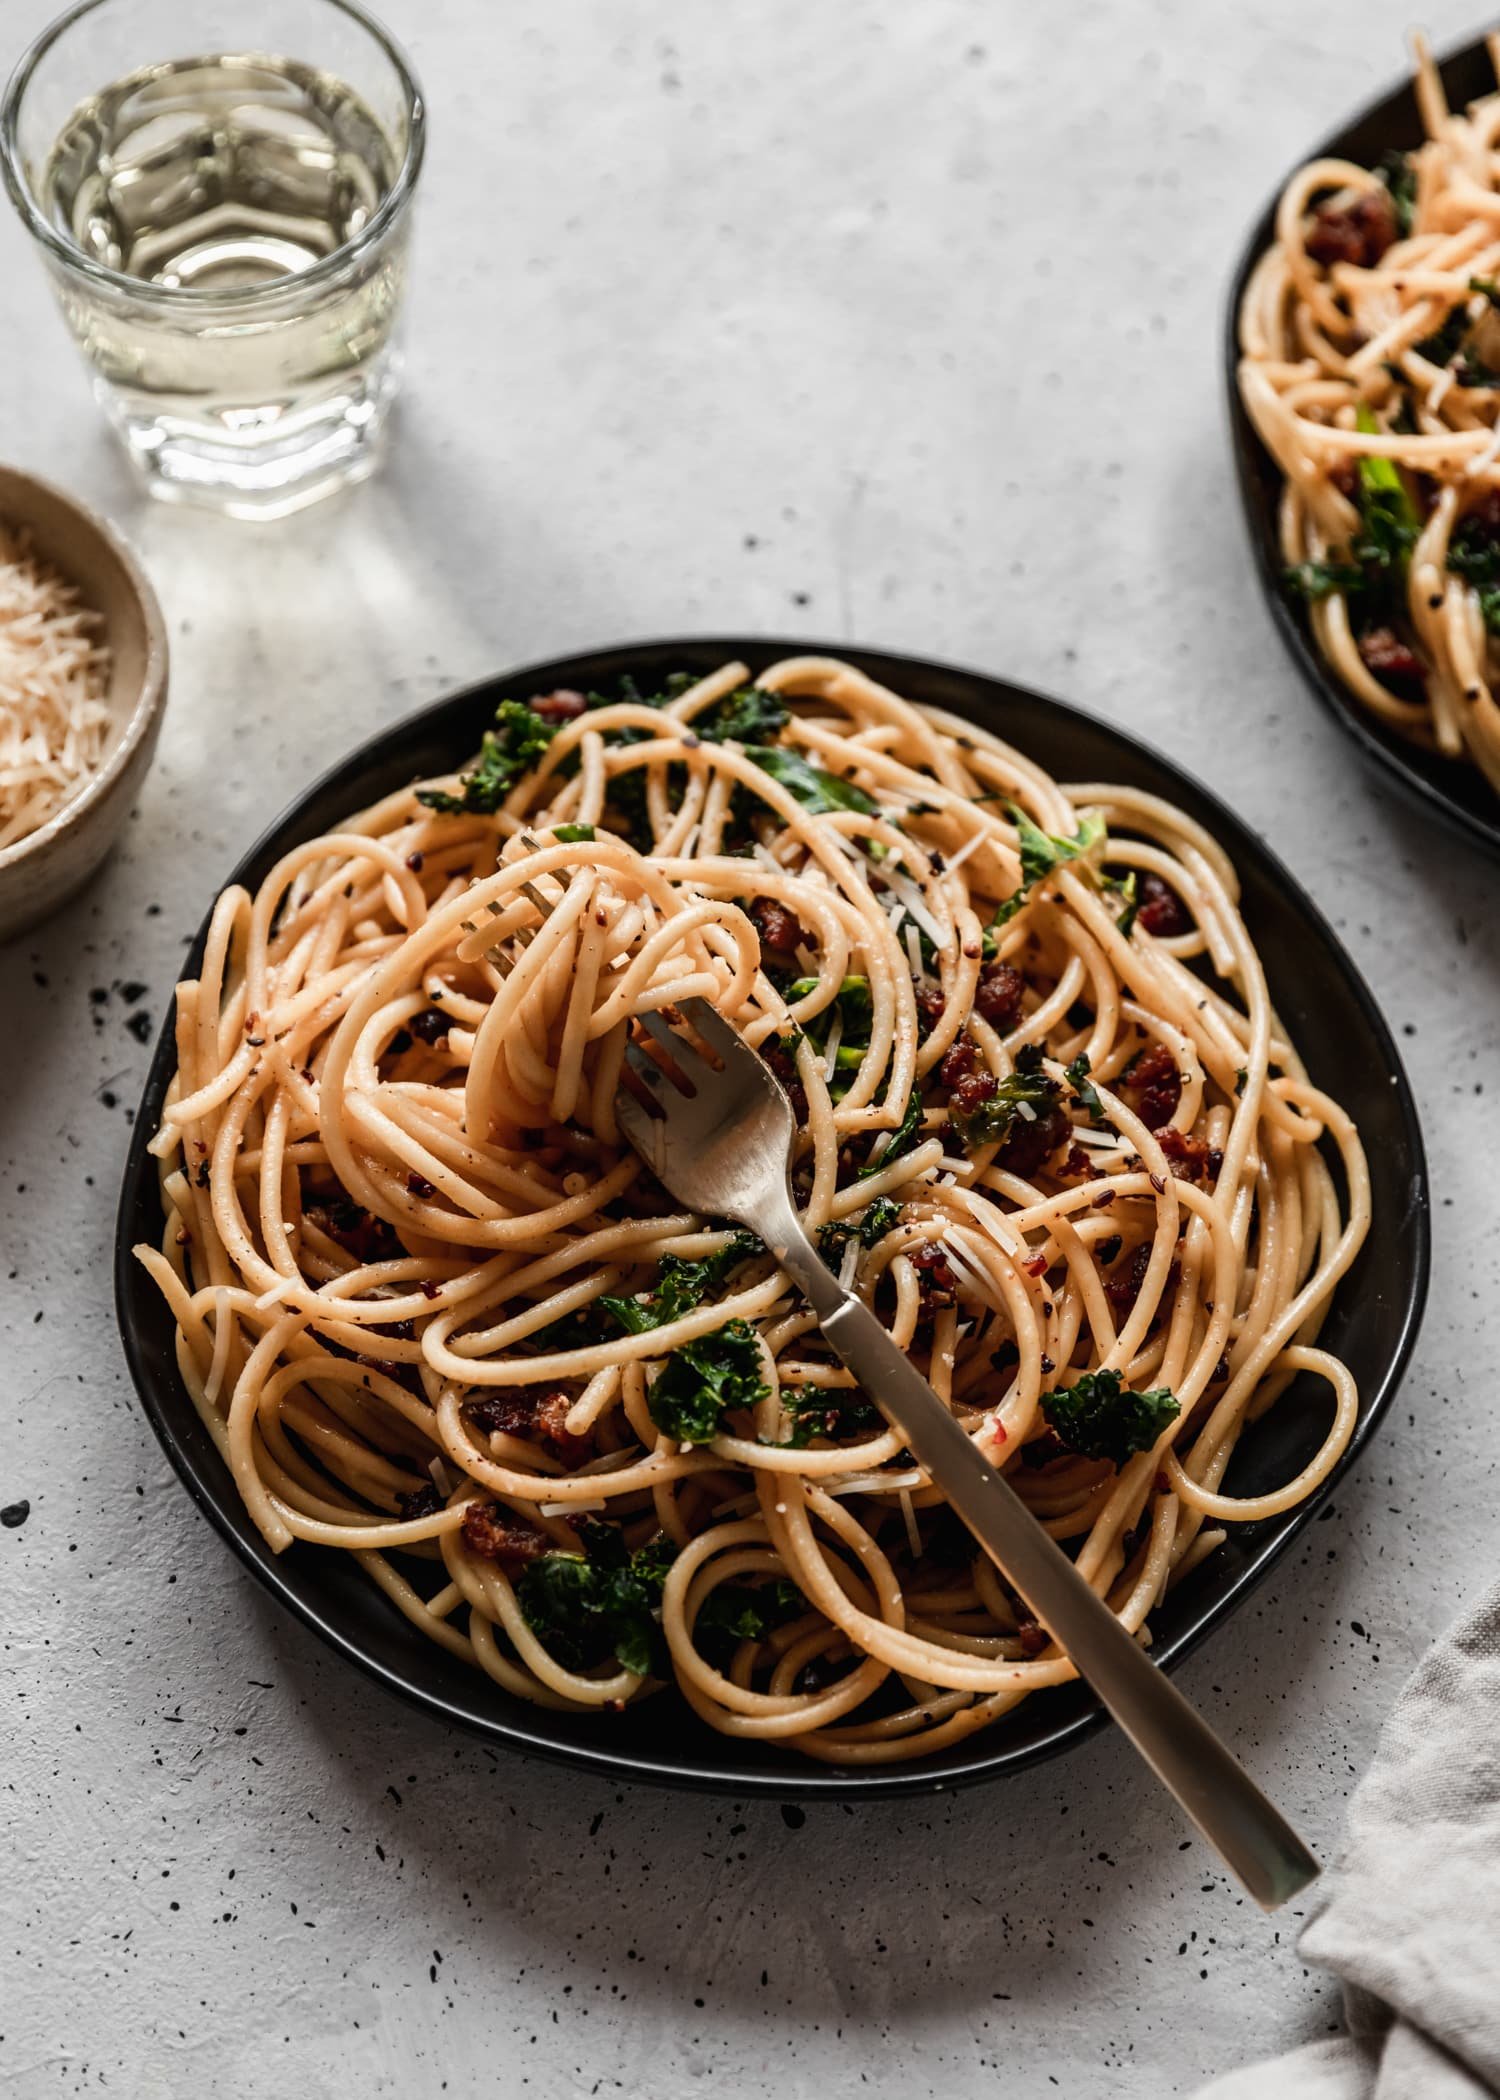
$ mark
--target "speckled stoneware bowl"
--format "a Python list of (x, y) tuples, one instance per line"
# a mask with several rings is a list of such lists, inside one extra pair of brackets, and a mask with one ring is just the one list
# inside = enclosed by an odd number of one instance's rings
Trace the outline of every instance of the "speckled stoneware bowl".
[(167, 694), (168, 647), (164, 622), (156, 595), (134, 556), (104, 520), (50, 484), (16, 470), (0, 467), (0, 522), (26, 530), (36, 553), (77, 586), (86, 604), (104, 616), (103, 639), (110, 652), (110, 674), (105, 697), (112, 716), (101, 764), (85, 785), (43, 827), (0, 851), (0, 943), (11, 939), (61, 905), (89, 880), (117, 839), (154, 752)]

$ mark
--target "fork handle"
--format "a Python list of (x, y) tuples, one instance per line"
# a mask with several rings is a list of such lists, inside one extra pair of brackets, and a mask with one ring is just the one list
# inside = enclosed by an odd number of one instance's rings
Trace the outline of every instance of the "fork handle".
[(775, 1248), (778, 1259), (812, 1303), (828, 1341), (906, 1443), (990, 1558), (1016, 1588), (1190, 1819), (1258, 1903), (1273, 1910), (1319, 1874), (1319, 1863), (1218, 1737), (1132, 1637), (1021, 1501), (865, 1304), (838, 1284), (800, 1229)]

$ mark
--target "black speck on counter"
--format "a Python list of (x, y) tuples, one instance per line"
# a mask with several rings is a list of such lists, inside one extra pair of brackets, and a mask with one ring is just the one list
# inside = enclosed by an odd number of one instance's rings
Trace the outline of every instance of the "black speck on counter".
[(109, 994), (108, 987), (96, 986), (89, 990), (89, 1001), (95, 1005), (102, 1005), (108, 1002)]
[(138, 1042), (145, 1044), (150, 1040), (153, 1033), (153, 1018), (146, 1009), (140, 1008), (128, 1016), (125, 1024), (127, 1029)]
[(129, 980), (117, 984), (115, 988), (127, 1005), (136, 1006), (146, 997), (149, 988), (144, 982)]
[(31, 1505), (28, 1499), (21, 1499), (0, 1509), (0, 1526), (9, 1529), (17, 1529), (25, 1524), (30, 1514)]
[(806, 1819), (805, 1810), (792, 1804), (782, 1804), (781, 1809), (782, 1818), (788, 1829), (799, 1830), (805, 1825)]

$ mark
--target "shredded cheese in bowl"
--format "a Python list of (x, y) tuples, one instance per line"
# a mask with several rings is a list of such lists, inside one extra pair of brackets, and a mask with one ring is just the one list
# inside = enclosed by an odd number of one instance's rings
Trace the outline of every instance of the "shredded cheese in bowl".
[(45, 826), (63, 804), (82, 789), (101, 761), (110, 719), (105, 697), (109, 655), (98, 640), (103, 618), (80, 603), (78, 590), (33, 552), (25, 535), (0, 524), (0, 850)]

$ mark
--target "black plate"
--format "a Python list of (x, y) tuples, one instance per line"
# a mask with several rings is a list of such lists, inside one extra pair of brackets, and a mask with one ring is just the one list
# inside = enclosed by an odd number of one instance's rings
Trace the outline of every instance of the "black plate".
[[(1312, 634), (1305, 608), (1289, 599), (1283, 587), (1276, 515), (1283, 485), (1280, 469), (1262, 445), (1240, 399), (1237, 381), (1239, 308), (1251, 270), (1274, 240), (1275, 213), (1284, 180), (1250, 235), (1231, 288), (1226, 325), (1227, 378), (1231, 431), (1238, 483), (1258, 576), (1278, 629), (1307, 684), (1368, 757), (1411, 798), (1477, 845), (1500, 855), (1500, 798), (1477, 767), (1422, 751), (1373, 717), (1324, 661)], [(1386, 149), (1413, 149), (1425, 138), (1410, 77), (1300, 158), (1298, 163), (1331, 156), (1372, 168)], [(1455, 52), (1439, 67), (1451, 107), (1457, 108), (1496, 88), (1496, 75), (1482, 39)]]
[[(1416, 1109), (1393, 1042), (1365, 985), (1321, 914), (1258, 838), (1202, 787), (1125, 735), (1058, 702), (971, 672), (884, 654), (840, 649), (836, 652), (905, 695), (953, 710), (1010, 739), (1061, 778), (1123, 781), (1165, 796), (1203, 822), (1226, 847), (1242, 876), (1244, 916), (1266, 959), (1274, 1001), (1313, 1073), (1358, 1118), (1371, 1159), (1376, 1227), (1324, 1325), (1324, 1341), (1354, 1369), (1363, 1399), (1349, 1451), (1319, 1494), (1288, 1515), (1241, 1529), (1168, 1598), (1155, 1619), (1155, 1656), (1169, 1666), (1226, 1617), (1298, 1533), (1367, 1441), (1394, 1393), (1417, 1333), (1429, 1273), (1427, 1172)], [(926, 1790), (1015, 1769), (1076, 1744), (1104, 1718), (1083, 1686), (1047, 1691), (989, 1730), (922, 1764), (842, 1772), (713, 1733), (669, 1694), (613, 1717), (569, 1718), (518, 1701), (423, 1638), (343, 1553), (301, 1546), (273, 1557), (254, 1528), (178, 1377), (168, 1309), (129, 1248), (162, 1235), (156, 1164), (147, 1152), (174, 1063), (172, 1015), (167, 1016), (135, 1124), (118, 1219), (116, 1296), (126, 1354), (143, 1407), (168, 1456), (213, 1524), (267, 1588), (338, 1651), (425, 1708), (495, 1741), (608, 1773), (745, 1794), (841, 1796)], [(734, 658), (757, 670), (810, 644), (736, 638), (629, 645), (520, 669), (439, 702), (373, 739), (311, 789), (227, 877), (253, 889), (286, 850), (413, 779), (445, 772), (476, 747), (500, 697), (605, 685), (626, 671), (649, 681), (672, 669), (708, 670)], [(1241, 1439), (1225, 1483), (1230, 1493), (1261, 1493), (1292, 1477), (1318, 1447), (1330, 1418), (1325, 1392), (1315, 1389), (1304, 1411), (1295, 1388)], [(202, 932), (184, 971), (197, 972)]]

